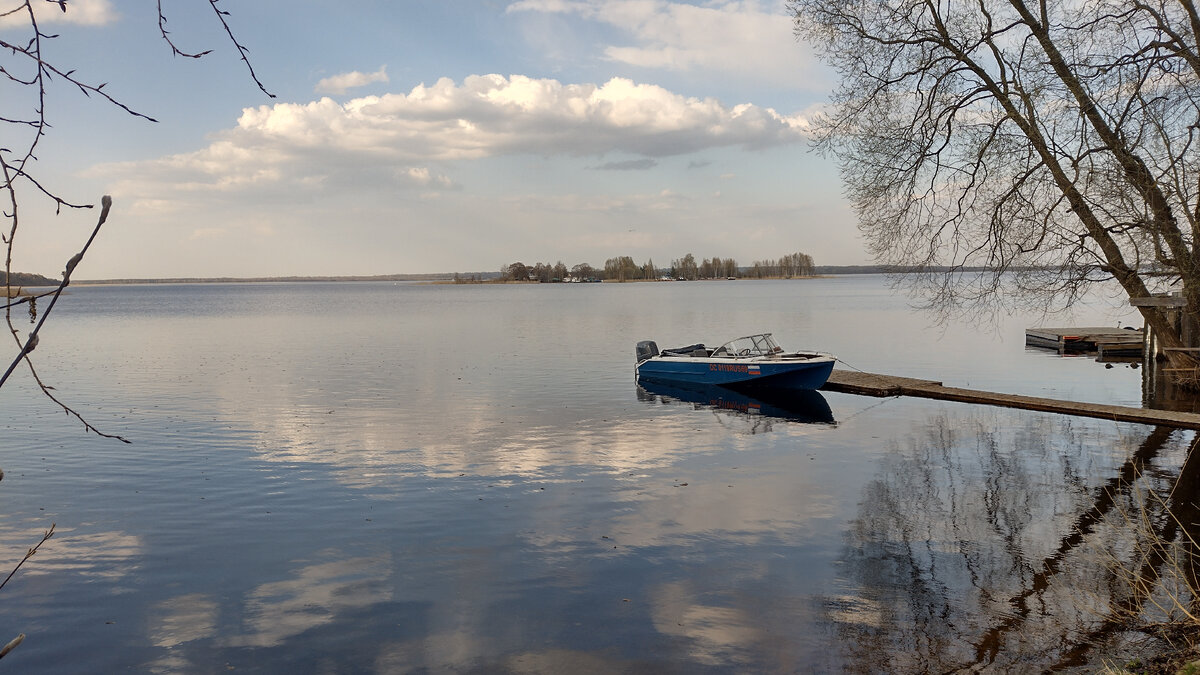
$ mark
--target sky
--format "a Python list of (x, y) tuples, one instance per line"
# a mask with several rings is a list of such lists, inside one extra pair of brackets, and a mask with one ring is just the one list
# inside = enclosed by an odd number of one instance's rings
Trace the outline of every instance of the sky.
[[(37, 5), (42, 30), (59, 35), (44, 46), (46, 59), (156, 121), (146, 121), (55, 80), (44, 104), (52, 127), (31, 170), (44, 186), (71, 202), (97, 202), (103, 193), (113, 196), (113, 211), (75, 278), (247, 277), (496, 271), (511, 261), (592, 265), (623, 254), (664, 267), (682, 256), (735, 258), (742, 265), (800, 251), (829, 266), (869, 263), (833, 160), (812, 151), (810, 121), (827, 99), (836, 79), (796, 37), (782, 0), (361, 0), (352, 4), (309, 0), (222, 0), (219, 5), (271, 98), (258, 88), (207, 0), (162, 0), (170, 37), (184, 52), (213, 51), (199, 60), (174, 56), (161, 35), (154, 0), (69, 0), (65, 14), (56, 2)], [(13, 269), (57, 276), (91, 231), (96, 211), (63, 210), (25, 185)], [(35, 101), (6, 82), (0, 116), (30, 115)], [(28, 22), (0, 21), (0, 40), (27, 41)], [(8, 126), (2, 146), (15, 147), (22, 131)]]

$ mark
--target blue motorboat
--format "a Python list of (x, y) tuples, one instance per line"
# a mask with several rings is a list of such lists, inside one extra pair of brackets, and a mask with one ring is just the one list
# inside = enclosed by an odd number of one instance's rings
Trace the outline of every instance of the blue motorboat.
[(668, 382), (716, 385), (732, 388), (818, 389), (825, 383), (831, 373), (836, 360), (832, 355), (816, 352), (786, 352), (776, 344), (769, 332), (734, 339), (713, 350), (699, 343), (679, 348), (659, 350), (654, 341), (641, 341), (636, 346), (637, 364), (635, 368), (637, 379)]

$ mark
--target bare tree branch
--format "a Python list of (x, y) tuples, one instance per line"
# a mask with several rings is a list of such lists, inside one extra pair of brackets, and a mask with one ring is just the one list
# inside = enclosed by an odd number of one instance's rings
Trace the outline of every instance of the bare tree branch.
[[(51, 300), (34, 329), (22, 340), (12, 322), (11, 309), (30, 300), (26, 298), (13, 300), (12, 277), (13, 255), (21, 222), (18, 193), (27, 187), (53, 201), (56, 214), (64, 207), (71, 209), (93, 208), (91, 204), (83, 203), (65, 198), (55, 189), (44, 184), (34, 173), (38, 146), (51, 127), (46, 105), (50, 83), (59, 82), (88, 97), (95, 97), (133, 116), (154, 122), (155, 118), (129, 107), (106, 90), (107, 83), (96, 83), (80, 78), (74, 69), (61, 68), (49, 58), (47, 48), (58, 36), (42, 31), (34, 5), (37, 0), (23, 0), (13, 8), (0, 12), (0, 18), (23, 17), (29, 28), (24, 42), (7, 37), (0, 38), (0, 54), (7, 53), (8, 57), (0, 64), (0, 76), (17, 86), (17, 91), (27, 91), (30, 114), (0, 116), (0, 123), (26, 132), (25, 141), (12, 146), (0, 148), (0, 189), (8, 206), (1, 211), (8, 222), (0, 236), (5, 248), (6, 320), (17, 344), (17, 353), (0, 380), (0, 387), (4, 384), (20, 362), (24, 360), (41, 391), (65, 412), (83, 423), (87, 431), (126, 442), (122, 437), (101, 432), (74, 410), (51, 393), (52, 387), (45, 384), (34, 367), (30, 354), (38, 344), (40, 330), (61, 293), (70, 282), (70, 274), (86, 252), (108, 216), (111, 200), (105, 196), (101, 215), (91, 236), (80, 251), (69, 261), (61, 283), (51, 294)], [(237, 40), (227, 21), (228, 13), (218, 7), (217, 0), (207, 0), (259, 89), (270, 96), (250, 64), (247, 48)], [(160, 35), (176, 55), (199, 59), (211, 50), (191, 53), (180, 50), (170, 36), (161, 1), (157, 3)], [(45, 0), (65, 13), (69, 8), (69, 0)]]
[(101, 228), (107, 220), (112, 202), (111, 197), (105, 195), (101, 200), (102, 208), (97, 222), (90, 236), (80, 251), (69, 260), (63, 273), (63, 278), (56, 290), (52, 292), (49, 305), (42, 313), (34, 328), (22, 343), (11, 320), (11, 312), (6, 316), (10, 329), (21, 348), (19, 353), (0, 378), (1, 388), (20, 362), (25, 361), (43, 393), (70, 415), (75, 417), (84, 424), (85, 429), (103, 437), (115, 439), (129, 444), (127, 439), (120, 436), (101, 432), (75, 411), (53, 395), (37, 374), (29, 355), (39, 343), (39, 333), (56, 304), (64, 289), (69, 285), (71, 275), (78, 264), (84, 257)]
[(229, 38), (232, 43), (238, 51), (241, 59), (246, 66), (251, 77), (262, 92), (271, 98), (275, 98), (275, 95), (268, 91), (255, 72), (248, 56), (249, 50), (242, 44), (237, 39), (229, 25), (226, 18), (230, 14), (218, 8), (218, 4), (219, 0), (208, 0), (213, 10)]
[(43, 544), (53, 536), (55, 529), (55, 524), (52, 523), (49, 529), (45, 531), (40, 541), (32, 547), (28, 549), (24, 556), (10, 572), (0, 585), (1, 590), (16, 573), (29, 559), (33, 557)]
[[(838, 0), (790, 0), (798, 34), (814, 43), (842, 78), (826, 117), (818, 121), (818, 149), (840, 160), (844, 182), (871, 252), (886, 267), (922, 270), (904, 277), (944, 316), (960, 311), (988, 311), (1004, 304), (1029, 304), (1045, 309), (1071, 305), (1096, 281), (1116, 280), (1132, 299), (1161, 291), (1164, 274), (1178, 279), (1190, 315), (1200, 317), (1200, 57), (1196, 42), (1200, 19), (1190, 0), (1084, 0), (1076, 4), (1018, 0), (973, 0), (964, 3), (921, 0), (851, 3)], [(1166, 347), (1182, 346), (1178, 330), (1160, 308), (1138, 308)], [(1191, 357), (1175, 351), (1169, 357), (1185, 368), (1197, 365)]]

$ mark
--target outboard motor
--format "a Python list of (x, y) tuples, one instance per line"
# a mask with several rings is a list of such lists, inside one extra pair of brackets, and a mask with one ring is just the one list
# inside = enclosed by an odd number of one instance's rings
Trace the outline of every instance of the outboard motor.
[(636, 346), (636, 355), (638, 363), (658, 355), (659, 351), (655, 342), (648, 340), (638, 342)]

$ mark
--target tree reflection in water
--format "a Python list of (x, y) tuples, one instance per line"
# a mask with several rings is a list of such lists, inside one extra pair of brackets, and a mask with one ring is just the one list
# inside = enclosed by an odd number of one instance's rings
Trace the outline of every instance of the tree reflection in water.
[(850, 668), (864, 672), (1038, 671), (1084, 664), (1096, 656), (1096, 645), (1127, 627), (1130, 615), (1147, 614), (1147, 598), (1172, 552), (1148, 545), (1156, 536), (1167, 542), (1186, 540), (1178, 524), (1200, 521), (1196, 504), (1200, 458), (1184, 467), (1195, 433), (1137, 426), (1115, 426), (1050, 416), (973, 409), (935, 416), (889, 450), (875, 479), (865, 486), (857, 518), (850, 524), (845, 554), (844, 595), (826, 600), (826, 615), (838, 631)]

